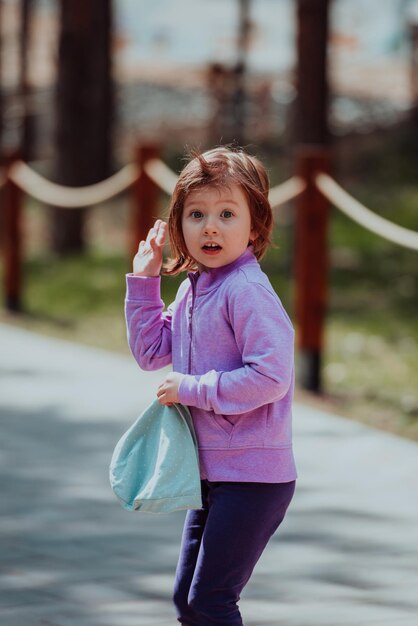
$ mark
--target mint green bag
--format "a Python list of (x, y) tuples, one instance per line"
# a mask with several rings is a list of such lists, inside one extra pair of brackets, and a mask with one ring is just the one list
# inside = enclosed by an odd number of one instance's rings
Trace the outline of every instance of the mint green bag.
[(158, 513), (169, 512), (186, 509), (197, 509), (202, 507), (200, 478), (197, 443), (191, 416), (187, 407), (179, 404), (164, 407), (156, 399), (137, 419), (117, 443), (112, 456), (109, 473), (110, 484), (121, 505), (127, 510)]

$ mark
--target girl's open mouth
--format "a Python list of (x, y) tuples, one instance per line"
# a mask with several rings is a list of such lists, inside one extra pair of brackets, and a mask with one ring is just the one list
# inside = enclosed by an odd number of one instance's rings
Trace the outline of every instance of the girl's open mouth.
[(218, 244), (214, 244), (210, 243), (212, 244), (205, 244), (202, 248), (203, 251), (207, 254), (215, 254), (219, 253), (222, 249)]

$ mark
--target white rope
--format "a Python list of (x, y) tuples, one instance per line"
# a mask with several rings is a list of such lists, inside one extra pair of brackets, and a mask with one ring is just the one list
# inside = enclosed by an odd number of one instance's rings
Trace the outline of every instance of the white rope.
[(159, 159), (155, 158), (147, 161), (144, 166), (144, 170), (152, 181), (163, 190), (166, 194), (170, 195), (173, 193), (178, 177), (164, 162)]
[(333, 178), (326, 174), (320, 173), (315, 178), (315, 182), (318, 188), (329, 201), (349, 217), (370, 231), (381, 236), (390, 241), (400, 245), (414, 250), (418, 250), (418, 233), (395, 224), (375, 214), (347, 193)]
[(301, 177), (293, 176), (285, 182), (270, 189), (269, 195), (269, 199), (272, 210), (294, 198), (304, 191), (306, 187), (306, 183)]
[(39, 174), (22, 161), (18, 161), (9, 168), (9, 178), (23, 191), (37, 200), (46, 204), (63, 208), (77, 208), (90, 206), (106, 201), (120, 193), (132, 185), (137, 179), (139, 175), (137, 165), (129, 164), (107, 179), (96, 184), (76, 188), (59, 185), (48, 180)]

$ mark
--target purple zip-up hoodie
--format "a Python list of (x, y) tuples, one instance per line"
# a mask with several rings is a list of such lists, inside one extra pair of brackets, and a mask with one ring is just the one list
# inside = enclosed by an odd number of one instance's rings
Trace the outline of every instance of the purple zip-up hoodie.
[(292, 404), (294, 381), (294, 331), (290, 320), (250, 247), (237, 260), (225, 266), (200, 273), (192, 273), (180, 286), (175, 300), (165, 313), (160, 294), (160, 278), (127, 275), (126, 314), (129, 344), (134, 357), (143, 370), (154, 370), (172, 363), (173, 371), (185, 374), (179, 388), (179, 401), (190, 408), (199, 445), (201, 477), (213, 481), (261, 482), (288, 482), (297, 478), (292, 449)]

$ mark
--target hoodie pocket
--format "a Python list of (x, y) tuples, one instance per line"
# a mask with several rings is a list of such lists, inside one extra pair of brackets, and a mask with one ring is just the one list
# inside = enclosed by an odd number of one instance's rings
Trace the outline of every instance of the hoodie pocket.
[[(235, 427), (235, 424), (224, 416), (222, 415), (213, 413), (213, 417), (215, 421), (225, 433), (229, 436), (231, 435)], [(229, 418), (233, 416), (228, 416)]]
[(228, 415), (228, 419), (233, 419), (235, 423), (231, 437), (230, 447), (235, 448), (258, 447), (264, 447), (265, 443), (268, 411), (268, 405), (265, 405), (245, 414), (235, 415)]

